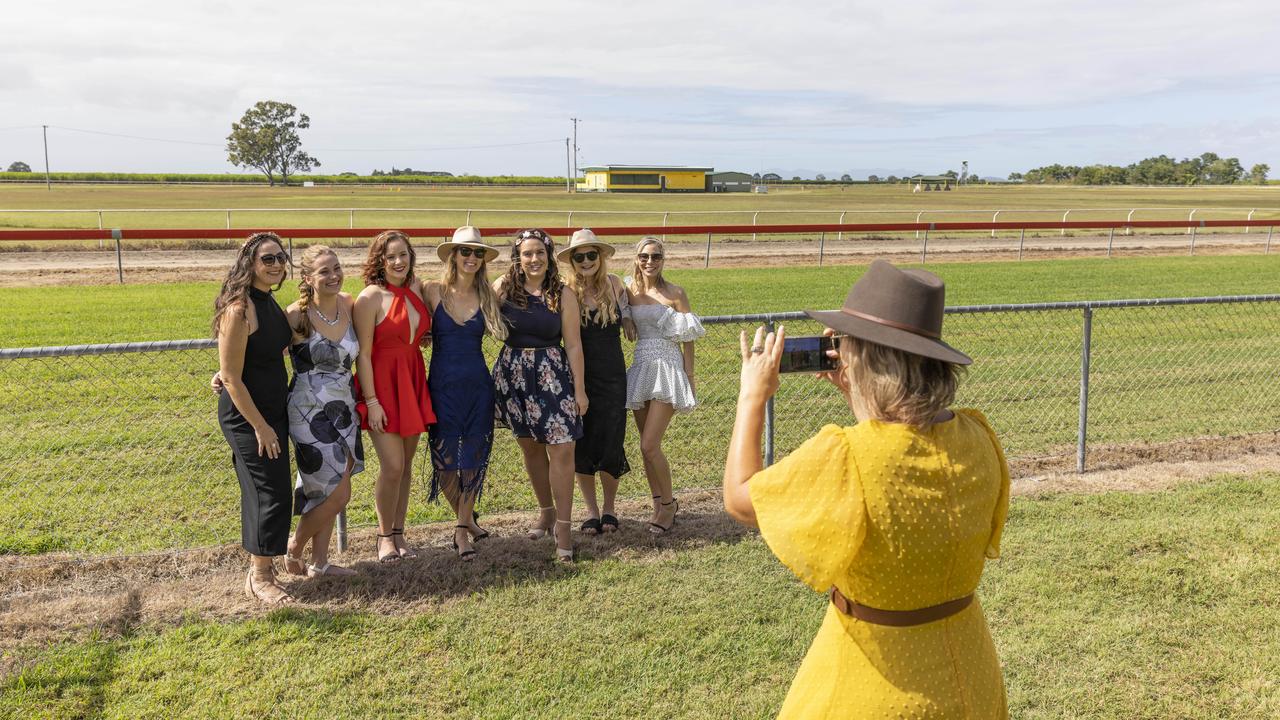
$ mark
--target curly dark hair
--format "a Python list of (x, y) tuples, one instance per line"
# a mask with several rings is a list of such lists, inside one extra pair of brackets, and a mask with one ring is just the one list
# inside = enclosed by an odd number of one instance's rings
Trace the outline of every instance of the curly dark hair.
[(406, 276), (406, 286), (413, 280), (416, 261), (416, 253), (407, 234), (397, 230), (386, 230), (375, 237), (369, 247), (367, 256), (362, 268), (362, 276), (366, 285), (377, 285), (384, 288), (387, 283), (385, 275), (386, 249), (390, 242), (396, 240), (403, 241), (408, 249), (410, 258), (409, 270)]
[[(211, 325), (213, 338), (218, 336), (224, 316), (235, 308), (242, 315), (249, 304), (249, 289), (252, 285), (254, 276), (254, 264), (257, 258), (257, 250), (264, 242), (273, 242), (283, 250), (284, 245), (279, 236), (272, 232), (258, 232), (249, 236), (240, 248), (233, 264), (229, 269), (214, 303), (214, 313)], [(283, 285), (284, 278), (272, 289), (277, 290)]]
[(559, 313), (561, 294), (564, 284), (559, 274), (554, 252), (554, 245), (549, 235), (540, 229), (530, 228), (517, 232), (511, 247), (510, 257), (511, 263), (505, 275), (506, 280), (501, 299), (508, 300), (521, 309), (527, 308), (528, 301), (525, 286), (525, 275), (520, 262), (520, 248), (523, 242), (530, 239), (538, 239), (544, 244), (547, 257), (547, 270), (542, 282), (543, 300), (548, 309)]

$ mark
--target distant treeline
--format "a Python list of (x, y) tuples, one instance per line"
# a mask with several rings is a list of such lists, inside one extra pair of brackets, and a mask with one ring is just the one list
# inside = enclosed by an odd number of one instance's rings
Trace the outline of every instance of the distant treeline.
[(1012, 173), (1008, 179), (1037, 184), (1120, 185), (1221, 185), (1242, 183), (1265, 184), (1270, 168), (1265, 164), (1256, 164), (1246, 173), (1238, 158), (1224, 158), (1208, 151), (1198, 157), (1179, 160), (1163, 155), (1147, 158), (1127, 166), (1103, 165), (1076, 166), (1055, 164), (1032, 169), (1024, 173)]
[[(395, 175), (387, 173), (365, 176), (348, 173), (337, 175), (292, 175), (288, 184), (296, 186), (306, 182), (313, 182), (318, 185), (373, 184), (442, 184), (477, 185), (565, 185), (565, 178), (534, 176), (493, 176), (420, 174), (416, 173), (409, 175)], [(267, 185), (268, 179), (261, 174), (168, 173), (57, 172), (50, 175), (53, 182), (150, 183), (189, 183)], [(37, 172), (0, 172), (0, 182), (45, 182), (45, 174)]]

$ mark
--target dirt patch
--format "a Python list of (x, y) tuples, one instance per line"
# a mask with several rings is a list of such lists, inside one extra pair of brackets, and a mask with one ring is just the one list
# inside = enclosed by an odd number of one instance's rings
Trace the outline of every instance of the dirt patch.
[[(760, 241), (730, 238), (717, 240), (711, 246), (710, 268), (813, 266), (820, 256), (824, 264), (864, 264), (879, 256), (895, 262), (918, 262), (922, 259), (923, 241), (909, 238), (811, 239)], [(114, 284), (120, 282), (115, 251), (86, 249), (0, 252), (0, 287)], [(1020, 252), (1018, 239), (967, 236), (929, 239), (925, 257), (950, 262), (1089, 257), (1108, 256), (1107, 236), (1029, 238)], [(125, 283), (220, 282), (236, 251), (228, 249), (126, 249), (121, 259)], [(1177, 235), (1117, 237), (1109, 254), (1116, 257), (1181, 255), (1189, 253), (1189, 240)], [(1264, 239), (1242, 235), (1206, 235), (1197, 240), (1196, 253), (1213, 255), (1262, 253), (1267, 249)], [(694, 242), (674, 242), (667, 244), (668, 266), (679, 268), (700, 268), (708, 265), (706, 244)], [(358, 268), (364, 260), (364, 250), (338, 246), (339, 255), (347, 268)], [(439, 262), (434, 254), (426, 251), (419, 256), (429, 275), (437, 274)], [(505, 255), (495, 263), (491, 276), (505, 269)], [(628, 248), (620, 246), (619, 257), (627, 256)], [(615, 261), (616, 266), (625, 268), (625, 261)]]
[[(30, 558), (0, 557), (0, 648), (52, 642), (96, 632), (105, 637), (120, 637), (140, 625), (166, 627), (195, 616), (216, 621), (261, 617), (269, 611), (243, 594), (245, 558), (238, 546), (228, 545), (173, 554), (85, 559), (62, 554)], [(366, 612), (395, 615), (418, 614), (495, 586), (562, 577), (576, 570), (556, 563), (551, 540), (531, 541), (524, 535), (532, 516), (526, 511), (483, 517), (492, 537), (478, 543), (479, 556), (473, 563), (461, 564), (448, 546), (453, 524), (443, 523), (411, 529), (409, 538), (420, 547), (419, 558), (389, 566), (376, 563), (373, 529), (353, 530), (348, 552), (335, 559), (361, 571), (355, 579), (283, 577), (302, 607), (337, 612)], [(1057, 493), (1143, 492), (1156, 491), (1225, 474), (1280, 472), (1280, 432), (1234, 438), (1091, 447), (1090, 473), (1074, 473), (1074, 456), (1013, 460), (1013, 495), (1033, 497)], [(580, 563), (612, 558), (631, 563), (661, 562), (682, 551), (719, 543), (736, 542), (749, 534), (724, 514), (718, 490), (680, 492), (680, 519), (672, 533), (655, 537), (647, 531), (647, 500), (619, 501), (622, 531), (604, 536), (574, 535)]]

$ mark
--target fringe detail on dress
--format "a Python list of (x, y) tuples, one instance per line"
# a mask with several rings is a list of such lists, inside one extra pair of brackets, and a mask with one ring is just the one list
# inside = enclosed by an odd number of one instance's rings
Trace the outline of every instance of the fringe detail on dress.
[[(456, 475), (459, 488), (459, 495), (474, 494), (477, 502), (480, 498), (487, 473), (492, 446), (493, 434), (482, 436), (465, 436), (429, 441), (432, 468), (433, 468), (428, 502), (436, 502), (442, 490), (442, 475), (447, 473)], [(460, 468), (464, 461), (473, 459), (465, 456), (465, 450), (469, 441), (475, 449), (472, 454), (483, 452), (484, 456), (475, 468)], [(446, 445), (453, 445), (452, 457), (446, 456)], [(459, 469), (449, 470), (444, 468), (451, 465)]]

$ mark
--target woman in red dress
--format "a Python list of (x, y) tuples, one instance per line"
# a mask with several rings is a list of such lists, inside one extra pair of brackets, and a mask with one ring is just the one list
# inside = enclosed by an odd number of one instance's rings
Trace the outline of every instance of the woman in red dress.
[(357, 298), (353, 317), (360, 346), (357, 368), (358, 411), (377, 453), (380, 467), (375, 488), (375, 503), (378, 520), (377, 559), (385, 563), (416, 556), (403, 537), (410, 493), (412, 462), (420, 436), (436, 419), (431, 406), (421, 344), (430, 331), (430, 315), (420, 295), (419, 282), (412, 276), (416, 255), (406, 234), (390, 229), (378, 235), (371, 243), (362, 273), (366, 286)]

